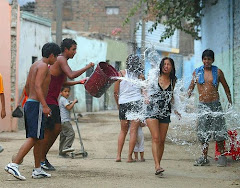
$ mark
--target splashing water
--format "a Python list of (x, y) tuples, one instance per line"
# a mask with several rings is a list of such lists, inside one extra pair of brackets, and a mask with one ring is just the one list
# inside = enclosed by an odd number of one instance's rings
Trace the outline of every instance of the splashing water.
[[(233, 106), (225, 111), (221, 112), (212, 112), (207, 108), (202, 109), (200, 113), (197, 106), (198, 101), (197, 97), (192, 96), (191, 98), (187, 98), (187, 92), (183, 90), (184, 84), (183, 80), (178, 80), (175, 86), (173, 94), (175, 103), (174, 105), (176, 110), (180, 113), (182, 117), (181, 119), (173, 113), (171, 115), (171, 121), (168, 132), (167, 137), (171, 142), (180, 145), (184, 146), (185, 150), (189, 152), (194, 156), (198, 155), (204, 148), (199, 142), (197, 137), (197, 133), (198, 117), (209, 115), (211, 113), (212, 117), (223, 116), (226, 122), (227, 130), (240, 130), (240, 115), (237, 110)], [(152, 48), (148, 48), (141, 57), (140, 61), (143, 63), (147, 58), (150, 63), (151, 67), (149, 71), (148, 76), (146, 80), (132, 79), (127, 78), (123, 77), (115, 77), (115, 79), (127, 80), (136, 86), (143, 88), (145, 88), (150, 95), (154, 95), (154, 98), (152, 98), (152, 103), (155, 104), (159, 101), (164, 101), (161, 107), (161, 109), (152, 107), (151, 112), (152, 115), (157, 115), (161, 117), (167, 117), (169, 110), (168, 104), (171, 100), (172, 96), (172, 92), (168, 91), (160, 91), (153, 87), (157, 80), (158, 83), (159, 65), (161, 61), (161, 56)], [(139, 119), (143, 122), (146, 118), (146, 110), (148, 105), (144, 99), (141, 102), (142, 108), (136, 113), (130, 111), (126, 116), (130, 119)], [(225, 150), (229, 151), (233, 143), (236, 147), (240, 147), (240, 131), (237, 132), (239, 133), (234, 141), (228, 138), (225, 143)], [(211, 134), (217, 132), (210, 131)]]

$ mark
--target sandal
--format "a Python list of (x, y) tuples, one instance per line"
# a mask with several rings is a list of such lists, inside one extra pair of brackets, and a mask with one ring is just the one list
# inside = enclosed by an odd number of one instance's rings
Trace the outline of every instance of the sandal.
[(162, 168), (158, 169), (157, 169), (155, 173), (155, 175), (158, 175), (162, 173), (163, 171), (164, 173), (164, 169)]

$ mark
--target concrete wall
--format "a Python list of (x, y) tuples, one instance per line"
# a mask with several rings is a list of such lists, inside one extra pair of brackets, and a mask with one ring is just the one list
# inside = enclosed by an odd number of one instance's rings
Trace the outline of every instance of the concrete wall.
[[(94, 69), (95, 69), (97, 64), (102, 61), (106, 62), (107, 47), (107, 43), (103, 41), (98, 40), (79, 36), (77, 32), (68, 30), (64, 30), (63, 33), (63, 38), (70, 38), (74, 39), (77, 43), (77, 52), (73, 59), (69, 59), (68, 61), (70, 66), (72, 70), (78, 70), (82, 68), (91, 62), (95, 63), (95, 65)], [(77, 98), (79, 102), (75, 105), (75, 108), (77, 112), (85, 112), (87, 109), (86, 104), (86, 100), (85, 89), (84, 85), (75, 85), (72, 89), (73, 94), (74, 98)], [(104, 96), (100, 97), (102, 98), (94, 98), (93, 96), (93, 101), (92, 110), (95, 111), (103, 110), (104, 108)], [(86, 77), (86, 73), (83, 73), (82, 75), (75, 79), (75, 80), (79, 80)]]
[[(214, 65), (218, 66), (224, 72), (227, 82), (230, 87), (231, 92), (233, 93), (233, 76), (234, 78), (233, 69), (233, 63), (232, 52), (233, 48), (232, 43), (232, 35), (231, 16), (232, 10), (230, 7), (231, 1), (219, 0), (217, 4), (213, 6), (209, 6), (215, 0), (210, 0), (212, 1), (207, 1), (206, 7), (203, 12), (204, 16), (202, 19), (201, 32), (202, 39), (201, 42), (201, 50), (197, 52), (196, 62), (197, 66), (202, 61), (200, 55), (202, 51), (208, 48), (213, 50), (215, 53), (215, 60)], [(222, 101), (224, 107), (227, 100), (225, 93), (221, 85), (219, 88), (221, 101)]]
[(236, 0), (234, 0), (232, 8), (233, 8), (233, 63), (233, 72), (234, 70), (233, 82), (234, 86), (233, 91), (233, 97), (235, 105), (239, 108), (240, 108), (240, 81), (239, 83), (240, 77), (240, 1)]
[(37, 61), (38, 60), (42, 58), (42, 54), (41, 51), (42, 47), (45, 43), (50, 42), (52, 41), (51, 34), (51, 21), (37, 16), (33, 14), (26, 12), (21, 12), (21, 16), (20, 23), (21, 21), (20, 40), (20, 45), (19, 49), (20, 53), (19, 58), (19, 66), (22, 68), (19, 72), (19, 94), (20, 92), (20, 95), (22, 90), (25, 85), (28, 73), (31, 65), (32, 65), (33, 61), (33, 57), (35, 57)]
[[(107, 42), (107, 59), (112, 66), (116, 68), (116, 64), (115, 63), (116, 61), (121, 62), (120, 70), (125, 69), (126, 67), (126, 61), (128, 54), (129, 56), (128, 49), (129, 49), (127, 43), (123, 43), (125, 42), (109, 39), (108, 39), (103, 40)], [(115, 102), (114, 95), (114, 84), (111, 84), (113, 85), (109, 88), (105, 94), (104, 99), (105, 109), (108, 110), (117, 109), (117, 106)]]

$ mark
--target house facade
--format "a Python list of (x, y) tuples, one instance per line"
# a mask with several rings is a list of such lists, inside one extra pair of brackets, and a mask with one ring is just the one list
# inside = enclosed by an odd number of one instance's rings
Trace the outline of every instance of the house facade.
[[(201, 57), (202, 51), (206, 49), (212, 49), (215, 53), (215, 60), (214, 65), (218, 66), (224, 72), (226, 80), (230, 88), (234, 105), (239, 108), (240, 106), (240, 85), (239, 81), (240, 77), (240, 28), (240, 2), (236, 0), (231, 0), (227, 1), (223, 0), (218, 0), (217, 4), (212, 6), (210, 5), (216, 1), (212, 0), (206, 2), (206, 6), (203, 12), (204, 16), (202, 19), (201, 30), (201, 35), (202, 39), (195, 42), (195, 56), (196, 62), (195, 66), (198, 66), (202, 64)], [(220, 88), (220, 97), (224, 107), (226, 106), (227, 100), (225, 93), (221, 85)]]
[(18, 88), (18, 61), (19, 53), (18, 49), (19, 45), (19, 9), (17, 1), (0, 0), (0, 21), (1, 25), (0, 36), (1, 37), (0, 44), (1, 57), (0, 68), (0, 73), (2, 74), (4, 87), (5, 100), (6, 112), (6, 116), (4, 119), (0, 119), (0, 132), (7, 131), (17, 131), (17, 122), (16, 118), (12, 118), (11, 114), (15, 107), (17, 102), (15, 96), (19, 95), (18, 94), (17, 86)]

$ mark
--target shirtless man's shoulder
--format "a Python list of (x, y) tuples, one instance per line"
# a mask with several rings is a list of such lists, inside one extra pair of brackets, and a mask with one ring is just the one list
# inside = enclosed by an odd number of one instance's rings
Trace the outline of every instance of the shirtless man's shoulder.
[[(48, 64), (45, 63), (41, 60), (37, 61), (31, 66), (29, 73), (29, 76), (27, 82), (27, 84), (29, 88), (29, 92), (28, 94), (30, 98), (34, 98), (35, 99), (37, 98), (36, 93), (35, 87), (37, 81), (38, 83), (39, 79), (43, 79), (43, 82), (40, 83), (47, 83), (43, 85), (45, 85), (49, 83), (50, 79), (50, 75), (48, 67)], [(43, 86), (44, 94), (45, 94), (46, 90), (47, 89)]]
[(63, 71), (62, 67), (65, 65), (69, 66), (68, 65), (67, 60), (64, 56), (60, 55), (57, 57), (57, 61), (50, 67), (50, 71), (53, 76), (58, 76), (63, 73)]

